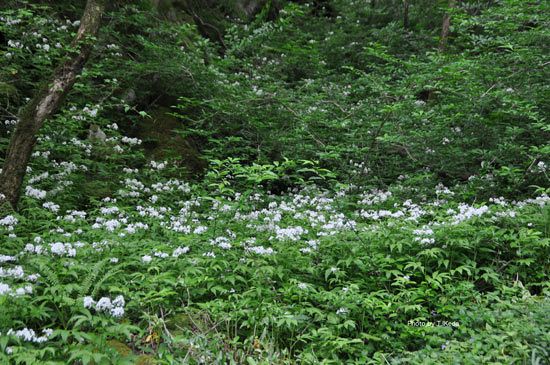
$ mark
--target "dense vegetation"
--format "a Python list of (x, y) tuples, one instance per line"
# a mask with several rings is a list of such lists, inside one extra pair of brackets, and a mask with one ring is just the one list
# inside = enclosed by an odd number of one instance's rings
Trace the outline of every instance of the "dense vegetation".
[[(549, 4), (545, 1), (330, 0), (302, 1), (155, 1), (111, 2), (91, 57), (60, 110), (42, 128), (30, 162), (17, 211), (5, 206), (0, 211), (0, 363), (31, 364), (295, 364), (544, 364), (550, 362), (550, 249), (548, 84)], [(22, 108), (63, 60), (76, 52), (71, 47), (86, 2), (8, 0), (0, 6), (0, 160), (4, 160)], [(442, 20), (447, 16), (451, 25), (448, 35), (441, 36)], [(98, 126), (106, 138), (89, 138)]]

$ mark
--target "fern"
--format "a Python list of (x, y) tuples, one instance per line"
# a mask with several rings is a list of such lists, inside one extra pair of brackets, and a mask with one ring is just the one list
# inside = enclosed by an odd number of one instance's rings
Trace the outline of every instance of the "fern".
[(94, 286), (92, 292), (92, 297), (95, 297), (103, 284), (106, 280), (115, 275), (121, 272), (121, 270), (117, 268), (113, 268), (106, 272), (105, 274)]
[(41, 276), (44, 280), (50, 287), (54, 287), (59, 286), (61, 285), (61, 281), (58, 276), (52, 268), (47, 266), (44, 264), (40, 263), (38, 267), (39, 267), (39, 271)]
[(107, 259), (103, 259), (105, 260), (98, 261), (92, 268), (88, 270), (88, 274), (84, 280), (83, 280), (81, 288), (79, 292), (79, 296), (83, 296), (88, 293), (93, 283), (97, 278), (103, 267), (108, 261)]

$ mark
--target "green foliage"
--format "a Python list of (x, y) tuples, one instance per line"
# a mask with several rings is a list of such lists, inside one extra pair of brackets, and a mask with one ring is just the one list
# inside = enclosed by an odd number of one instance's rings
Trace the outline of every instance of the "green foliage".
[[(451, 11), (447, 1), (410, 0), (410, 28), (403, 29), (403, 1), (266, 1), (255, 18), (236, 17), (245, 2), (185, 2), (224, 36), (203, 38), (188, 9), (164, 0), (157, 12), (149, 1), (113, 2), (92, 57), (80, 75), (62, 110), (42, 128), (29, 167), (19, 212), (0, 211), (0, 363), (165, 364), (192, 363), (243, 364), (431, 364), (548, 363), (550, 231), (547, 62), (548, 4), (543, 1), (462, 1)], [(67, 53), (84, 2), (10, 1), (0, 12), (0, 160), (4, 155), (20, 109)], [(123, 316), (84, 303), (123, 296)], [(54, 329), (44, 342), (27, 341), (11, 332), (23, 329)], [(441, 21), (445, 12), (451, 12), (451, 30), (445, 51), (437, 50)], [(94, 123), (106, 134), (106, 141), (88, 140), (88, 127)]]
[[(528, 361), (535, 359), (542, 363), (548, 359), (548, 277), (549, 237), (547, 197), (515, 203), (498, 200), (488, 205), (469, 206), (454, 200), (452, 191), (436, 192), (432, 199), (404, 200), (414, 190), (419, 197), (430, 191), (396, 184), (388, 192), (343, 190), (333, 193), (308, 186), (293, 195), (260, 195), (256, 189), (239, 195), (221, 187), (214, 194), (211, 187), (191, 186), (188, 190), (160, 189), (154, 204), (117, 192), (116, 201), (98, 202), (85, 219), (58, 218), (61, 222), (44, 231), (36, 228), (45, 225), (49, 215), (45, 208), (29, 208), (25, 215), (36, 217), (15, 226), (16, 238), (7, 238), (16, 253), (34, 234), (43, 243), (45, 254), (20, 253), (17, 264), (40, 275), (32, 294), (16, 297), (0, 296), (4, 310), (0, 319), (1, 328), (55, 326), (56, 330), (44, 345), (19, 342), (9, 336), (3, 347), (10, 347), (14, 359), (50, 361), (71, 357), (84, 361), (154, 361), (167, 363), (183, 361), (221, 363), (231, 358), (238, 363), (315, 363), (324, 362), (375, 363), (384, 357), (391, 363), (429, 363), (460, 359), (462, 363)], [(83, 298), (123, 295), (126, 303), (123, 319), (83, 307)], [(218, 161), (217, 170), (246, 174), (234, 188), (246, 183), (245, 177), (270, 183), (274, 167), (244, 168), (234, 160)], [(76, 249), (75, 255), (55, 254), (48, 243), (67, 242)], [(182, 207), (179, 215), (141, 214), (134, 204), (146, 204), (150, 212)], [(148, 186), (165, 185), (169, 170), (140, 180)], [(191, 216), (188, 230), (181, 230), (172, 222)], [(256, 245), (274, 250), (264, 253), (249, 250)], [(129, 230), (131, 223), (147, 224), (146, 229)], [(172, 255), (177, 247), (188, 247), (184, 254)], [(291, 231), (300, 232), (298, 240), (292, 237)], [(106, 222), (119, 222), (112, 230)], [(79, 240), (67, 240), (67, 233)]]
[(271, 164), (262, 164), (242, 165), (239, 159), (235, 158), (229, 158), (223, 161), (217, 160), (210, 160), (211, 167), (205, 176), (204, 181), (205, 185), (222, 194), (228, 193), (233, 194), (237, 191), (243, 191), (249, 188), (256, 188), (260, 187), (272, 192), (279, 193), (296, 188), (303, 187), (309, 184), (315, 184), (320, 186), (324, 183), (332, 183), (335, 176), (331, 171), (319, 167), (318, 162), (305, 160), (297, 161), (292, 161), (287, 159), (281, 162), (276, 161)]

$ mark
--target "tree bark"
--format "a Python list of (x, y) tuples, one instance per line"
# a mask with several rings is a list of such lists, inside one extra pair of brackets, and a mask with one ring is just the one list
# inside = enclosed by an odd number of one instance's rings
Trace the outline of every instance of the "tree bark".
[(100, 27), (102, 15), (105, 9), (106, 0), (88, 0), (85, 8), (77, 34), (71, 45), (75, 50), (75, 54), (71, 56), (55, 70), (51, 79), (40, 87), (37, 93), (25, 107), (20, 114), (18, 123), (10, 141), (0, 177), (0, 206), (8, 202), (15, 209), (19, 199), (21, 188), (32, 152), (37, 140), (37, 134), (45, 121), (58, 111), (66, 95), (71, 89), (82, 70), (91, 53), (94, 43), (92, 38), (96, 36)]
[[(440, 37), (439, 50), (444, 52), (446, 45), (449, 32), (451, 19), (451, 16), (448, 11), (444, 16), (442, 24), (441, 36)], [(454, 8), (456, 4), (456, 0), (449, 0), (448, 7), (450, 9)]]

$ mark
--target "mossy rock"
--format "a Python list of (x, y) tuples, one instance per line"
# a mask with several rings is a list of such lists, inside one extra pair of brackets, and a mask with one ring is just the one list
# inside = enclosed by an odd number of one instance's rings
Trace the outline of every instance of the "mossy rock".
[(176, 331), (180, 330), (181, 331), (187, 330), (195, 332), (208, 332), (212, 326), (205, 320), (204, 314), (199, 310), (187, 309), (185, 313), (180, 313), (173, 316), (167, 320), (167, 325), (171, 330)]
[(154, 365), (158, 364), (157, 360), (153, 357), (150, 355), (140, 355), (137, 359), (135, 363), (135, 365)]
[(177, 130), (182, 128), (182, 122), (177, 118), (171, 115), (172, 110), (167, 107), (161, 107), (149, 112), (150, 118), (144, 118), (138, 125), (136, 136), (142, 140), (146, 155), (150, 160), (178, 159), (185, 168), (191, 173), (198, 173), (203, 171), (207, 166), (206, 162), (200, 158), (200, 153), (190, 140), (183, 137), (177, 133)]
[(106, 343), (120, 355), (126, 357), (124, 356), (128, 356), (132, 354), (132, 352), (131, 348), (127, 346), (127, 345), (120, 341), (116, 340), (112, 339), (114, 340), (110, 340)]

